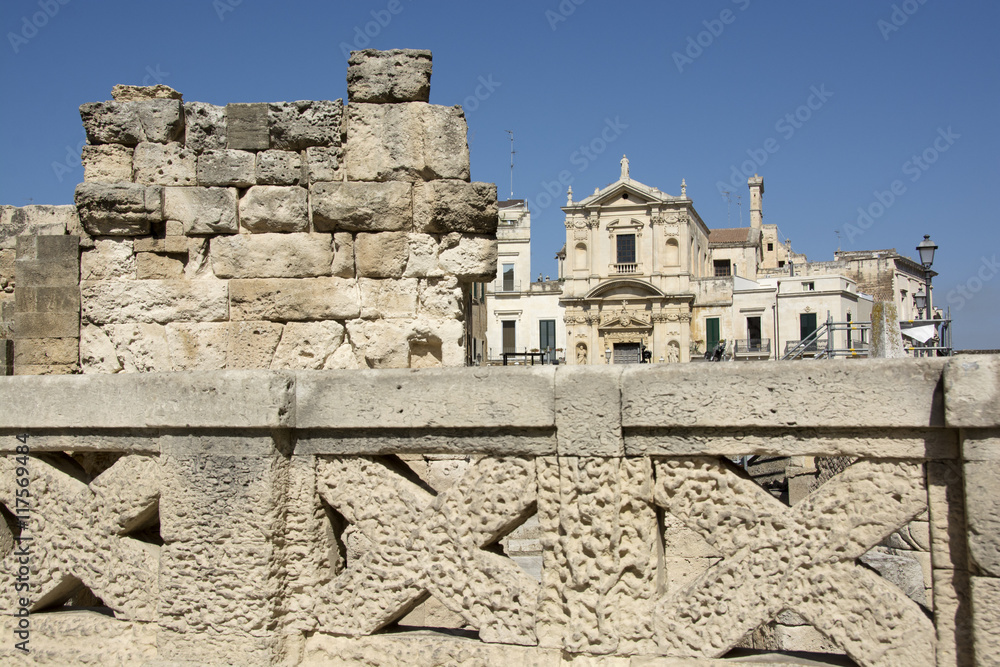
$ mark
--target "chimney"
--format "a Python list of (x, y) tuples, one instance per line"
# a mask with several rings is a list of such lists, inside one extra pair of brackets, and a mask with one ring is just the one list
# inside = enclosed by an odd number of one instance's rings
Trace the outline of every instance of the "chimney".
[(748, 184), (750, 192), (750, 202), (751, 228), (761, 229), (762, 225), (763, 214), (762, 211), (762, 200), (764, 189), (763, 178), (756, 174), (753, 177), (748, 179)]

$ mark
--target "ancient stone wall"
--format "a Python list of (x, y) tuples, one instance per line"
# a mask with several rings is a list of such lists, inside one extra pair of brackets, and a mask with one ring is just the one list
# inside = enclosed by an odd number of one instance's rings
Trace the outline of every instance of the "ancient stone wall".
[(473, 281), (492, 280), (496, 269), (496, 190), (493, 184), (471, 183), (466, 122), (461, 108), (428, 104), (432, 56), (426, 51), (365, 51), (352, 54), (348, 71), (348, 100), (216, 105), (184, 101), (171, 88), (116, 86), (113, 100), (82, 105), (80, 112), (89, 142), (83, 149), (84, 181), (76, 190), (76, 207), (3, 207), (0, 227), (0, 325), (12, 329), (14, 374), (101, 373), (238, 369), (325, 369), (457, 366), (464, 365), (464, 296)]
[[(992, 665), (1000, 662), (1000, 509), (995, 501), (1000, 455), (1000, 356), (772, 365), (653, 366), (325, 371), (238, 371), (0, 378), (0, 498), (6, 520), (0, 527), (2, 607), (0, 661), (4, 664), (442, 665), (447, 664), (710, 664), (743, 646), (769, 646), (779, 631), (783, 646), (846, 654), (858, 665)], [(742, 454), (790, 457), (849, 457), (853, 462), (791, 507), (776, 500), (728, 460)], [(930, 585), (905, 590), (885, 565), (888, 545), (915, 553)], [(542, 558), (537, 572), (509, 557), (505, 535), (530, 522)], [(21, 602), (14, 593), (18, 575), (30, 580), (29, 656), (13, 647)], [(426, 462), (465, 458), (471, 461), (446, 474)], [(441, 613), (414, 615), (433, 601)], [(30, 501), (18, 502), (18, 488), (28, 488)]]

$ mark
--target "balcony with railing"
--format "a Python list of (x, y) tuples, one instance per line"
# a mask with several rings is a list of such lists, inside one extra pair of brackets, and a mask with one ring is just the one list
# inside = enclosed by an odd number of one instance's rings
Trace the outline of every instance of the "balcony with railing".
[(642, 273), (641, 265), (637, 263), (615, 263), (610, 265), (610, 273), (613, 275), (633, 275)]
[(737, 358), (769, 358), (771, 353), (771, 341), (767, 338), (755, 338), (753, 339), (744, 339), (734, 341), (734, 353)]

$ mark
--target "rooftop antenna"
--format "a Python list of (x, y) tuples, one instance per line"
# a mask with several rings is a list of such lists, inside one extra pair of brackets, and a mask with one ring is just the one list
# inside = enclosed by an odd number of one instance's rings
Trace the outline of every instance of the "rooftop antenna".
[(742, 229), (743, 224), (742, 211), (742, 195), (737, 194), (737, 202), (739, 210), (740, 222), (740, 226)]
[(510, 154), (511, 158), (510, 167), (510, 199), (514, 199), (513, 186), (514, 158), (515, 153), (514, 146), (514, 135), (513, 131), (507, 130), (510, 140), (511, 146), (511, 150)]
[(727, 226), (731, 226), (731, 213), (732, 195), (731, 191), (723, 190), (722, 192), (722, 196), (727, 202)]
[(841, 252), (841, 233), (839, 230), (835, 230), (835, 233), (837, 237), (838, 241), (838, 245), (837, 252)]

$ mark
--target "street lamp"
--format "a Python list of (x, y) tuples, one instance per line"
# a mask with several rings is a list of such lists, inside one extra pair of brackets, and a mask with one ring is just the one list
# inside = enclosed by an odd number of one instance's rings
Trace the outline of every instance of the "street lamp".
[(919, 292), (914, 295), (914, 304), (918, 311), (918, 319), (923, 319), (924, 317), (923, 312), (927, 305), (927, 296), (922, 286)]
[(606, 347), (605, 354), (606, 361), (609, 365), (611, 358), (612, 352), (610, 347)]
[(924, 235), (924, 239), (920, 242), (916, 248), (919, 254), (920, 261), (925, 271), (925, 289), (927, 305), (927, 319), (932, 319), (933, 313), (932, 307), (931, 282), (930, 270), (933, 263), (935, 251), (939, 247), (931, 240), (929, 235)]

